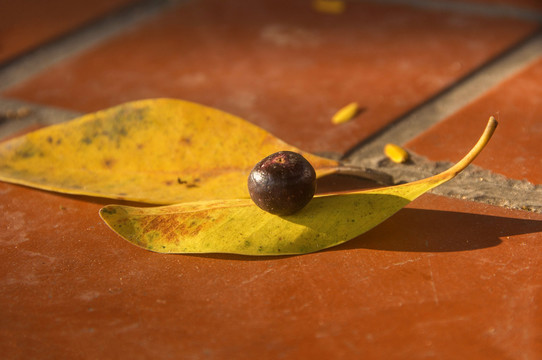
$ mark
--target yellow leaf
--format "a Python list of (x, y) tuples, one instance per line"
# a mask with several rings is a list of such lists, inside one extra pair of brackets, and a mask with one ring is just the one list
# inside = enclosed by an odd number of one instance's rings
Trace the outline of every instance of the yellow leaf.
[(478, 142), (462, 160), (446, 171), (438, 175), (411, 183), (383, 188), (349, 193), (315, 197), (306, 207), (296, 214), (282, 217), (267, 213), (260, 209), (248, 199), (238, 199), (188, 203), (163, 207), (145, 208), (111, 205), (102, 208), (100, 215), (109, 226), (122, 237), (140, 247), (157, 252), (166, 253), (231, 253), (249, 255), (277, 255), (309, 253), (341, 244), (369, 230), (383, 221), (422, 194), (454, 177), (468, 165), (480, 152), (489, 140), (497, 125), (495, 118), (490, 118), (486, 129)]
[(396, 163), (403, 163), (407, 161), (409, 157), (409, 155), (407, 151), (401, 147), (395, 144), (386, 144), (384, 150), (385, 153), (387, 157), (391, 160)]
[(314, 166), (318, 177), (332, 172), (338, 167), (337, 162), (307, 153), (287, 144), (264, 130), (242, 119), (215, 109), (184, 101), (168, 99), (155, 99), (132, 102), (84, 116), (65, 123), (51, 126), (5, 142), (0, 144), (0, 180), (60, 192), (138, 201), (159, 204), (167, 204), (208, 199), (248, 198), (247, 179), (252, 167), (263, 158), (279, 150), (288, 150), (300, 153)]

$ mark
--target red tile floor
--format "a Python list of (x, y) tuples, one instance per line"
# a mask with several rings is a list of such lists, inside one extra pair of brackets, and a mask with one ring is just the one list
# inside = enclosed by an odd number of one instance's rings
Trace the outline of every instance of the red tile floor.
[(130, 3), (134, 3), (138, 0), (107, 0), (81, 1), (50, 0), (46, 2), (37, 0), (21, 0), (17, 1), (0, 1), (0, 21), (1, 25), (0, 42), (0, 61), (4, 62), (15, 58), (23, 53), (31, 51), (44, 43), (51, 41), (106, 15)]
[[(137, 248), (112, 233), (97, 215), (101, 206), (112, 201), (50, 193), (0, 182), (0, 351), (6, 359), (52, 358), (201, 359), (421, 359), (540, 359), (542, 350), (542, 205), (525, 211), (517, 198), (514, 209), (471, 200), (426, 194), (375, 229), (337, 248), (301, 256), (252, 258), (228, 255), (161, 255)], [(0, 87), (0, 136), (11, 136), (10, 123), (34, 124), (56, 122), (54, 114), (91, 112), (131, 100), (154, 97), (172, 97), (198, 102), (239, 115), (304, 150), (339, 157), (355, 153), (364, 143), (400, 124), (403, 118), (483, 72), (489, 66), (529, 45), (536, 53), (493, 86), (468, 99), (456, 113), (438, 118), (434, 126), (417, 125), (415, 136), (402, 144), (412, 153), (426, 158), (425, 163), (458, 160), (470, 147), (490, 114), (501, 122), (493, 141), (474, 164), (483, 170), (508, 177), (499, 192), (505, 194), (516, 184), (529, 182), (530, 205), (542, 203), (542, 49), (541, 32), (542, 6), (537, 0), (409, 1), (347, 1), (345, 13), (334, 15), (315, 11), (310, 0), (279, 0), (239, 1), (205, 0), (158, 2), (162, 9), (63, 60), (55, 61), (36, 74), (15, 66), (35, 56), (35, 50), (66, 46), (58, 40), (101, 25), (99, 19), (114, 12), (119, 18), (139, 1), (91, 2), (54, 0), (54, 7), (28, 0), (17, 3), (1, 2), (0, 50), (0, 79), (17, 70), (18, 81)], [(338, 109), (355, 100), (362, 109), (352, 121), (335, 126), (329, 119)], [(19, 108), (31, 108), (30, 114), (14, 115)]]

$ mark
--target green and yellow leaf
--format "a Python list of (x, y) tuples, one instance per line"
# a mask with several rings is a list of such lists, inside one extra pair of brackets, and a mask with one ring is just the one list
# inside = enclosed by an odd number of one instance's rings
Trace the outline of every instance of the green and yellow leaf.
[(240, 118), (215, 109), (185, 101), (169, 99), (152, 99), (132, 102), (84, 116), (71, 121), (42, 129), (0, 144), (0, 180), (58, 192), (130, 200), (158, 204), (169, 204), (192, 201), (249, 197), (246, 182), (252, 167), (265, 156), (280, 150), (298, 151), (313, 164), (319, 176), (332, 172), (338, 167), (337, 162), (307, 153), (287, 144), (264, 130)]
[(341, 244), (364, 233), (388, 218), (417, 197), (454, 177), (471, 163), (488, 142), (497, 125), (495, 118), (490, 118), (486, 129), (478, 142), (468, 154), (458, 163), (443, 173), (429, 178), (406, 184), (350, 193), (315, 197), (306, 207), (296, 214), (282, 217), (270, 214), (260, 209), (249, 199), (241, 199), (204, 201), (152, 208), (141, 208), (117, 205), (106, 206), (100, 211), (100, 215), (109, 226), (122, 237), (140, 247), (160, 253), (229, 253), (249, 255), (277, 255), (309, 253)]

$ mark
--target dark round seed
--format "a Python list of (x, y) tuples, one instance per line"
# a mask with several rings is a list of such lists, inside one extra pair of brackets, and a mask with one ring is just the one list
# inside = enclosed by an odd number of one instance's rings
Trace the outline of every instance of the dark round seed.
[(251, 172), (248, 179), (248, 187), (251, 198), (260, 208), (270, 213), (278, 215), (287, 215), (292, 214), (300, 210), (307, 205), (314, 195), (316, 188), (316, 174), (314, 168), (304, 157), (297, 153), (289, 151), (281, 151), (270, 155), (257, 163)]

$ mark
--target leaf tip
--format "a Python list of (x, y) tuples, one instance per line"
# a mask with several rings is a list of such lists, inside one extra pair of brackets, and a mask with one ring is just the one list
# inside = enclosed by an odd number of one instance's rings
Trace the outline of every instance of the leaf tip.
[(99, 210), (99, 214), (102, 219), (106, 220), (106, 218), (108, 218), (113, 215), (116, 214), (116, 210), (114, 206), (108, 205)]
[(496, 120), (494, 116), (490, 116), (488, 122), (488, 127), (493, 129), (494, 130), (498, 125), (498, 121)]

